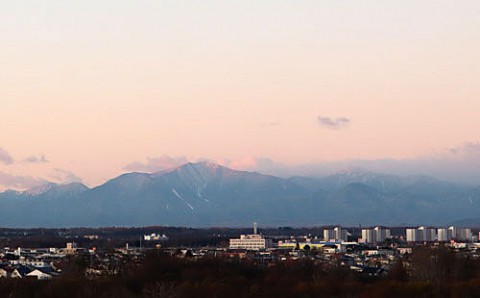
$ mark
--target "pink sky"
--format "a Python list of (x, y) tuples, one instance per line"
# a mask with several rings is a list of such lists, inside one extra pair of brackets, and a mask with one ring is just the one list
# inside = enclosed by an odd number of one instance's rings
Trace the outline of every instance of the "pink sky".
[[(31, 1), (9, 1), (0, 5), (0, 47), (0, 189), (5, 188), (7, 177), (25, 177), (63, 182), (80, 179), (92, 187), (125, 171), (132, 164), (144, 164), (170, 156), (182, 161), (206, 158), (241, 168), (255, 169), (255, 160), (268, 159), (289, 166), (346, 160), (413, 159), (442, 155), (450, 149), (478, 143), (480, 127), (480, 20), (480, 1), (423, 1), (161, 1)], [(38, 162), (43, 154), (48, 162)]]

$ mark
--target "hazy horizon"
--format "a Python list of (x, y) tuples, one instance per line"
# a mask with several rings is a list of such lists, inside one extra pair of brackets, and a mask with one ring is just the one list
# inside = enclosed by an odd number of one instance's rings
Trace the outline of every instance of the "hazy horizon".
[(56, 0), (37, 1), (25, 0), (0, 3), (1, 28), (0, 125), (0, 191), (7, 188), (23, 189), (49, 181), (61, 183), (79, 181), (93, 187), (128, 171), (154, 171), (185, 162), (206, 159), (237, 169), (277, 175), (319, 175), (349, 168), (401, 175), (423, 174), (451, 181), (480, 185), (479, 85), (480, 69), (480, 2), (471, 0), (461, 2), (448, 0), (338, 1), (289, 0), (279, 1), (116, 1), (110, 0), (65, 2)]

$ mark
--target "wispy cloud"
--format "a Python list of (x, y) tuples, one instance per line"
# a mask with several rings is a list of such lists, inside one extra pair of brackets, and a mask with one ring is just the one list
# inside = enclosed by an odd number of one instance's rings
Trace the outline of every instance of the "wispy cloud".
[(39, 155), (41, 156), (33, 156), (33, 155), (25, 159), (24, 158), (24, 162), (31, 163), (49, 163), (49, 160), (47, 160), (44, 154)]
[(274, 161), (272, 159), (264, 157), (260, 157), (246, 156), (246, 157), (235, 159), (228, 159), (212, 161), (220, 164), (225, 166), (236, 170), (249, 171), (255, 171), (264, 174), (276, 175), (279, 176), (286, 177), (290, 174), (289, 167), (282, 163)]
[(0, 148), (0, 162), (6, 165), (8, 165), (12, 164), (14, 160), (13, 159), (11, 155), (6, 151), (2, 148)]
[(42, 179), (35, 178), (28, 176), (18, 176), (3, 172), (0, 171), (0, 186), (3, 186), (3, 188), (7, 189), (11, 188), (21, 190), (23, 190), (38, 186), (47, 183), (47, 181)]
[(242, 158), (230, 161), (225, 165), (229, 167), (238, 170), (254, 170), (258, 168), (258, 162), (256, 158), (252, 157), (245, 157), (243, 158)]
[(282, 165), (270, 160), (268, 163), (251, 163), (247, 158), (245, 163), (239, 163), (240, 167), (243, 165), (249, 170), (253, 170), (265, 173), (286, 177), (294, 175), (313, 176), (321, 176), (330, 174), (347, 169), (359, 169), (374, 172), (400, 175), (404, 176), (413, 175), (426, 175), (439, 179), (475, 185), (480, 185), (480, 142), (466, 142), (458, 146), (448, 149), (442, 149), (432, 154), (404, 159), (387, 158), (381, 159), (360, 159), (344, 160), (325, 162), (317, 162), (293, 165)]
[(455, 154), (465, 154), (469, 155), (476, 154), (480, 154), (480, 142), (466, 142), (460, 146), (448, 149), (449, 152)]
[(335, 130), (343, 128), (349, 125), (351, 121), (349, 118), (344, 117), (330, 118), (331, 117), (318, 116), (317, 119), (319, 124), (324, 127), (328, 129), (332, 129)]
[(268, 121), (270, 122), (266, 122), (258, 123), (258, 126), (263, 127), (272, 127), (277, 126), (281, 123), (277, 121)]
[(78, 176), (74, 173), (70, 171), (58, 168), (54, 168), (52, 174), (50, 174), (50, 177), (55, 179), (57, 183), (66, 184), (76, 182), (81, 183), (83, 182), (82, 178)]
[[(43, 153), (38, 156), (34, 155), (32, 155), (22, 160), (26, 163), (38, 164), (45, 163), (49, 163), (49, 159), (48, 161)], [(14, 163), (14, 158), (10, 155), (11, 154), (2, 148), (0, 148), (0, 163), (2, 163), (6, 165), (10, 165)]]
[(122, 168), (125, 170), (130, 171), (151, 172), (155, 172), (173, 168), (188, 162), (188, 159), (184, 156), (173, 157), (166, 155), (158, 157), (148, 157), (146, 162), (140, 162), (136, 161), (128, 164)]

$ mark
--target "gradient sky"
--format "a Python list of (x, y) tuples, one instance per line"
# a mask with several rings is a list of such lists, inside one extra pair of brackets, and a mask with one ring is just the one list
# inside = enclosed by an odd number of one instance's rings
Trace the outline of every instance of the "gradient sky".
[(154, 170), (186, 160), (210, 159), (241, 169), (261, 169), (261, 164), (296, 167), (354, 160), (435, 161), (439, 164), (455, 164), (460, 178), (464, 166), (480, 164), (480, 1), (408, 0), (323, 1), (319, 0), (249, 1), (146, 1), (94, 0), (90, 1), (19, 0), (0, 2), (0, 188), (22, 188), (44, 180), (59, 182), (82, 181), (91, 187), (128, 170)]

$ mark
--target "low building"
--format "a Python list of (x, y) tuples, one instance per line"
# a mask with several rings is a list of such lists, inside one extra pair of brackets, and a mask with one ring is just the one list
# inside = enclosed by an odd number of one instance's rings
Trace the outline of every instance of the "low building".
[(278, 248), (281, 249), (290, 249), (313, 250), (322, 249), (326, 246), (327, 242), (307, 242), (279, 241), (278, 244)]
[(237, 249), (256, 250), (265, 249), (273, 246), (272, 240), (270, 239), (263, 238), (261, 235), (257, 234), (257, 230), (256, 223), (254, 223), (254, 233), (246, 235), (240, 235), (240, 238), (230, 239), (229, 244), (229, 249)]
[(236, 249), (257, 250), (272, 247), (272, 243), (271, 239), (266, 239), (261, 236), (262, 235), (254, 234), (251, 234), (247, 235), (241, 235), (240, 238), (234, 239), (230, 239), (229, 246), (230, 249)]
[(49, 280), (53, 277), (51, 273), (49, 273), (42, 271), (38, 269), (34, 269), (34, 270), (24, 276), (31, 277), (36, 277), (37, 280)]
[(66, 243), (66, 247), (63, 249), (63, 253), (69, 255), (78, 253), (77, 252), (77, 244), (74, 242), (69, 242), (71, 243)]
[(165, 241), (169, 239), (169, 237), (164, 234), (161, 235), (156, 233), (153, 233), (149, 235), (144, 235), (144, 240), (147, 241)]

